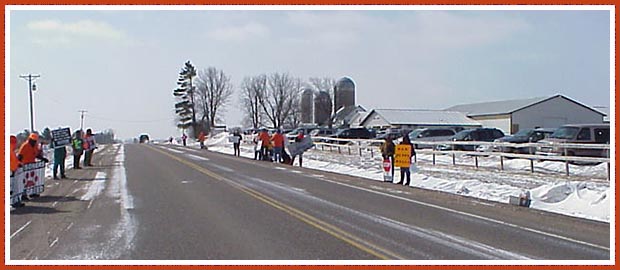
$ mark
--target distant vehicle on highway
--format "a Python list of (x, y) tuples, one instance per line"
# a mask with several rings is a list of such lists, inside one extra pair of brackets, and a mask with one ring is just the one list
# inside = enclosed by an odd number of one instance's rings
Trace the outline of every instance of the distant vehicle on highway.
[(150, 140), (149, 136), (146, 134), (141, 134), (139, 137), (139, 143), (148, 143)]

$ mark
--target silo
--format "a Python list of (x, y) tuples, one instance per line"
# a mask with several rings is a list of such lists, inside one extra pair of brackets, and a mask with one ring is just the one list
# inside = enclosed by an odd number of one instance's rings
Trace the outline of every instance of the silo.
[(316, 124), (321, 125), (326, 125), (330, 117), (331, 113), (332, 104), (329, 92), (323, 91), (319, 91), (314, 98), (314, 119)]
[(338, 80), (334, 88), (334, 105), (335, 103), (334, 112), (337, 111), (342, 107), (355, 106), (355, 84), (351, 78), (347, 77), (344, 77)]
[(313, 121), (313, 100), (314, 92), (312, 89), (308, 88), (303, 88), (302, 92), (301, 93), (301, 122), (304, 123), (312, 123)]

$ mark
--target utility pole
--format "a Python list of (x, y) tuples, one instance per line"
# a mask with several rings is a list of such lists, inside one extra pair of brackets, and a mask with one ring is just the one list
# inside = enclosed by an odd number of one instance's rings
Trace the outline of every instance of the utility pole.
[(26, 75), (22, 75), (19, 77), (28, 81), (29, 90), (29, 94), (30, 114), (30, 133), (34, 132), (34, 121), (33, 102), (33, 96), (32, 92), (36, 90), (36, 86), (37, 85), (33, 84), (34, 80), (35, 80), (41, 76), (39, 75), (35, 75), (30, 74)]
[(86, 114), (87, 110), (79, 110), (78, 112), (82, 113), (81, 114), (81, 119), (80, 130), (82, 133), (83, 129), (84, 115), (85, 112)]

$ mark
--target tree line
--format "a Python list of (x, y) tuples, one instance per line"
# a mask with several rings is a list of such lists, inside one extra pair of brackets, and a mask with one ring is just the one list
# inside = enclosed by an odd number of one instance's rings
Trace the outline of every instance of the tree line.
[[(318, 124), (332, 126), (332, 98), (335, 80), (331, 78), (310, 78), (308, 82), (287, 73), (277, 73), (263, 74), (245, 77), (240, 83), (238, 97), (244, 114), (243, 125), (258, 128), (264, 126), (275, 128), (293, 128), (298, 126), (301, 122), (300, 92), (304, 89), (312, 89), (315, 94), (326, 93), (315, 104), (315, 110), (325, 111), (330, 117), (323, 123)], [(177, 82), (177, 87), (173, 91), (173, 95), (176, 99), (175, 107), (176, 121), (176, 127), (187, 131), (196, 138), (201, 131), (209, 133), (221, 119), (226, 107), (233, 96), (234, 92), (230, 77), (222, 70), (213, 67), (209, 67), (201, 71), (197, 71), (194, 65), (188, 60), (181, 69)]]

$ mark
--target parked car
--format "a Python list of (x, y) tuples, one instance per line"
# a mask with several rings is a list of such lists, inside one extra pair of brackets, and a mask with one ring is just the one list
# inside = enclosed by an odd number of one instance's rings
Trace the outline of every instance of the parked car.
[(451, 139), (451, 137), (455, 135), (455, 131), (451, 129), (447, 128), (421, 128), (410, 132), (408, 135), (411, 141), (415, 148), (419, 149), (420, 148), (433, 148), (433, 144), (423, 144), (423, 142), (428, 142), (447, 141)]
[[(538, 142), (539, 141), (547, 138), (556, 130), (554, 129), (536, 128), (538, 129), (524, 129), (512, 135), (505, 136), (497, 139), (496, 138), (495, 142), (522, 143)], [(529, 154), (533, 154), (537, 151), (535, 147), (518, 147), (504, 146), (500, 146), (495, 149), (502, 152), (512, 153)]]
[(317, 128), (308, 133), (313, 137), (325, 137), (333, 134), (335, 130), (336, 129), (324, 128)]
[(309, 135), (312, 130), (316, 129), (316, 127), (299, 127), (285, 134), (288, 139), (292, 139), (296, 137), (301, 129), (302, 130), (303, 130), (305, 135)]
[(536, 154), (543, 155), (553, 155), (557, 156), (561, 155), (574, 156), (607, 157), (609, 156), (609, 149), (589, 149), (573, 147), (568, 148), (559, 146), (559, 144), (565, 143), (582, 144), (610, 144), (610, 124), (571, 124), (569, 125), (564, 125), (558, 129), (546, 139), (539, 141), (542, 145), (537, 148)]
[[(462, 141), (467, 142), (474, 141), (491, 142), (497, 139), (505, 136), (501, 130), (494, 128), (478, 128), (472, 129), (463, 130), (455, 134), (449, 141)], [(443, 150), (452, 150), (475, 151), (478, 147), (478, 145), (460, 145), (457, 144), (453, 145), (443, 145), (438, 147), (438, 149)]]
[[(365, 128), (346, 128), (348, 129), (343, 129), (339, 130), (335, 133), (329, 136), (330, 138), (349, 139), (370, 139), (374, 138), (374, 134), (369, 130)], [(346, 142), (344, 141), (340, 141), (330, 140), (328, 139), (324, 141), (328, 143), (341, 144), (346, 144)]]

